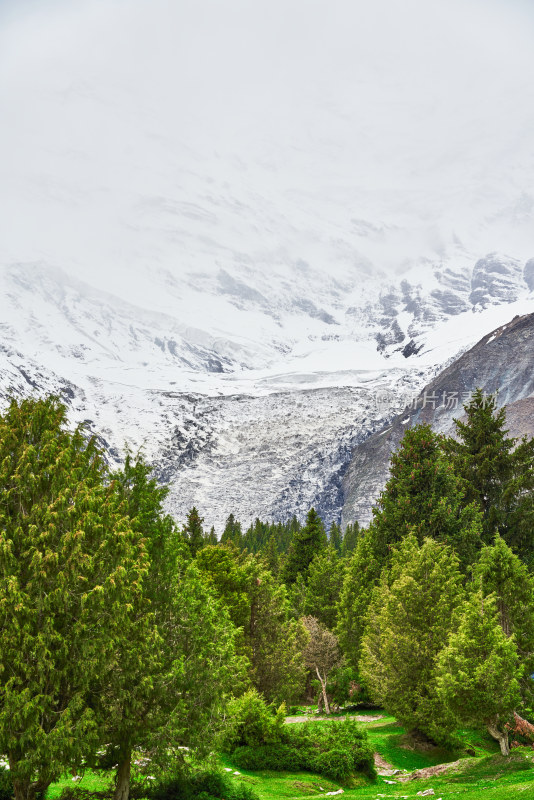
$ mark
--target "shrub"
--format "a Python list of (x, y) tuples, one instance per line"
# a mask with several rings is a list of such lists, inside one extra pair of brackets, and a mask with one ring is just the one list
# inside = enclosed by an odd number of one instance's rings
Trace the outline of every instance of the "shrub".
[(255, 747), (265, 744), (274, 744), (282, 742), (285, 713), (285, 708), (283, 704), (274, 714), (272, 708), (266, 704), (264, 698), (253, 688), (238, 698), (233, 700), (228, 704), (226, 726), (223, 734), (222, 745), (225, 750), (232, 752), (236, 747), (245, 746)]
[(370, 777), (375, 776), (373, 751), (369, 745), (366, 733), (360, 729), (356, 721), (347, 719), (343, 721), (324, 724), (310, 721), (299, 725), (283, 725), (280, 709), (276, 716), (254, 692), (249, 694), (233, 705), (229, 730), (226, 737), (227, 750), (234, 764), (244, 769), (256, 770), (293, 771), (303, 770), (317, 773), (334, 780), (345, 781), (356, 772), (362, 772)]
[(226, 774), (214, 770), (207, 770), (202, 772), (190, 773), (179, 773), (162, 778), (144, 794), (150, 800), (258, 800), (256, 793), (249, 787), (231, 780)]

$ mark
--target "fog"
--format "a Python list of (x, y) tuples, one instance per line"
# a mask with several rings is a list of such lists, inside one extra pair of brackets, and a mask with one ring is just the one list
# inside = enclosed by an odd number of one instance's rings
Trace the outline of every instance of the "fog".
[(53, 267), (136, 300), (156, 291), (153, 276), (238, 268), (239, 264), (283, 271), (302, 258), (315, 269), (344, 274), (364, 262), (382, 270), (400, 271), (422, 258), (454, 257), (455, 248), (474, 257), (496, 249), (522, 258), (534, 255), (534, 92), (532, 78), (533, 5), (519, 0), (372, 0), (133, 0), (5, 1), (0, 4), (0, 152), (2, 158), (0, 264), (31, 262)]

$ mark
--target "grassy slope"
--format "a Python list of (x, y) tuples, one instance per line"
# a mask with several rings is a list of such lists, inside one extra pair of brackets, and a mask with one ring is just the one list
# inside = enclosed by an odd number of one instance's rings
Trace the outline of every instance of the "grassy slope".
[[(506, 800), (515, 795), (529, 800), (534, 797), (534, 751), (521, 748), (514, 751), (510, 759), (502, 759), (495, 742), (474, 731), (460, 731), (460, 737), (465, 746), (475, 750), (476, 758), (464, 758), (465, 752), (434, 750), (430, 752), (417, 752), (403, 747), (405, 732), (392, 717), (385, 717), (375, 722), (360, 723), (366, 728), (373, 747), (394, 768), (411, 771), (461, 759), (459, 767), (447, 775), (435, 776), (425, 780), (417, 780), (400, 783), (395, 777), (385, 778), (379, 777), (375, 783), (361, 781), (361, 785), (350, 789), (345, 788), (342, 798), (348, 800), (376, 800), (380, 798), (416, 798), (418, 792), (432, 787), (435, 792), (434, 798), (477, 800)], [(306, 773), (249, 772), (241, 770), (241, 775), (235, 779), (251, 784), (262, 800), (272, 800), (278, 798), (303, 800), (323, 795), (328, 791), (336, 791), (340, 786), (323, 778)], [(232, 766), (229, 762), (225, 762), (226, 767)], [(315, 724), (330, 724), (319, 722)]]
[[(395, 778), (379, 778), (372, 783), (362, 779), (352, 788), (344, 788), (343, 800), (374, 800), (402, 798), (416, 798), (418, 792), (432, 787), (435, 792), (434, 798), (445, 800), (507, 800), (514, 795), (529, 800), (534, 797), (534, 751), (524, 748), (515, 749), (509, 759), (504, 759), (499, 755), (496, 743), (482, 734), (472, 731), (460, 731), (460, 737), (464, 745), (475, 750), (476, 758), (464, 758), (465, 752), (434, 750), (430, 752), (416, 752), (405, 747), (404, 731), (392, 717), (385, 716), (380, 720), (360, 723), (367, 731), (373, 747), (392, 767), (410, 772), (415, 770), (461, 759), (459, 767), (447, 774), (401, 783)], [(222, 759), (222, 767), (240, 772), (234, 779), (251, 785), (262, 800), (303, 800), (323, 795), (341, 788), (338, 784), (322, 777), (308, 773), (283, 773), (264, 771), (254, 772), (236, 769), (228, 760)], [(88, 771), (77, 785), (91, 791), (104, 791), (109, 787), (112, 774), (102, 775)], [(46, 800), (55, 800), (66, 786), (73, 787), (73, 782), (70, 776), (50, 787)], [(320, 726), (330, 722), (315, 722)]]

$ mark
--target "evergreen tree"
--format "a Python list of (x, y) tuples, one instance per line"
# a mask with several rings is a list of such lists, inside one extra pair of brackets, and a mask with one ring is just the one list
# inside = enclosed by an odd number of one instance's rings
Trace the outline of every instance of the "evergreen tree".
[(302, 656), (302, 626), (289, 619), (289, 606), (286, 589), (276, 581), (260, 560), (250, 554), (240, 553), (231, 545), (220, 545), (216, 547), (206, 547), (197, 555), (197, 564), (212, 588), (228, 609), (231, 620), (242, 632), (241, 653), (249, 659), (251, 665), (250, 676), (255, 687), (264, 694), (269, 701), (281, 702), (294, 700), (304, 688), (305, 671)]
[(367, 624), (362, 643), (361, 672), (374, 697), (410, 731), (421, 733), (437, 743), (446, 739), (454, 727), (454, 721), (438, 693), (434, 675), (437, 658), (453, 626), (453, 614), (462, 595), (461, 578), (456, 557), (450, 548), (427, 538), (420, 547), (414, 536), (410, 534), (399, 546), (393, 557), (390, 570), (384, 570), (380, 584), (375, 588), (367, 616)]
[(187, 516), (187, 521), (183, 528), (183, 536), (189, 547), (192, 556), (195, 557), (199, 551), (206, 544), (202, 524), (204, 519), (200, 517), (196, 507), (192, 507)]
[(280, 567), (280, 558), (274, 532), (270, 538), (264, 553), (264, 560), (267, 568), (274, 576), (278, 576)]
[(132, 612), (142, 587), (142, 579), (147, 569), (147, 557), (141, 537), (132, 529), (112, 485), (108, 485), (105, 463), (93, 437), (89, 439), (81, 426), (72, 433), (66, 429), (66, 408), (54, 397), (41, 400), (12, 401), (6, 414), (0, 420), (0, 751), (8, 756), (16, 800), (32, 800), (69, 769), (77, 769), (99, 743), (99, 725), (90, 701), (94, 687), (116, 661), (116, 654), (126, 650), (135, 627)]
[(474, 580), (485, 598), (489, 595), (494, 595), (500, 624), (506, 637), (513, 636), (523, 670), (523, 678), (521, 684), (524, 701), (530, 706), (533, 699), (533, 682), (531, 677), (534, 672), (534, 580), (519, 557), (512, 552), (501, 537), (497, 533), (493, 546), (484, 546), (474, 570)]
[(468, 725), (483, 725), (499, 743), (503, 755), (509, 755), (508, 731), (505, 725), (520, 702), (519, 680), (520, 672), (514, 639), (506, 637), (501, 627), (494, 597), (484, 598), (480, 592), (474, 594), (463, 606), (458, 630), (450, 635), (447, 646), (443, 648), (437, 660), (436, 683), (440, 697), (456, 716), (457, 720)]
[(486, 398), (478, 388), (469, 403), (464, 406), (467, 419), (455, 421), (458, 440), (448, 440), (447, 449), (453, 454), (456, 471), (465, 479), (467, 490), (466, 500), (475, 502), (482, 512), (482, 535), (485, 542), (490, 545), (496, 532), (528, 563), (534, 556), (534, 547), (531, 533), (534, 527), (534, 440), (507, 438), (505, 427), (505, 409), (497, 410), (495, 396)]
[(333, 521), (330, 528), (329, 535), (329, 544), (334, 547), (337, 553), (341, 555), (342, 541), (341, 530), (337, 524)]
[(356, 547), (360, 531), (359, 525), (357, 521), (346, 526), (345, 532), (342, 543), (341, 553), (343, 557), (348, 557), (353, 553)]
[(206, 544), (211, 545), (217, 545), (218, 541), (214, 526), (212, 526), (208, 535), (205, 540)]
[(168, 491), (151, 477), (151, 468), (138, 457), (134, 462), (128, 454), (123, 469), (114, 474), (114, 483), (132, 528), (143, 536), (150, 560), (142, 594), (132, 606), (136, 625), (131, 627), (128, 645), (121, 653), (114, 668), (102, 676), (95, 705), (104, 724), (103, 736), (110, 756), (117, 765), (115, 800), (128, 800), (132, 749), (136, 746), (151, 754), (151, 771), (169, 761), (169, 742), (194, 749), (197, 755), (209, 749), (218, 726), (217, 714), (227, 694), (236, 690), (244, 676), (245, 663), (236, 654), (237, 633), (224, 607), (203, 584), (198, 571), (190, 561), (190, 554), (171, 518), (163, 513), (163, 502)]
[(316, 618), (322, 624), (332, 631), (335, 627), (337, 615), (337, 606), (343, 581), (343, 564), (334, 546), (330, 544), (328, 548), (319, 552), (312, 561), (309, 568), (306, 596), (304, 606), (305, 614)]
[(361, 652), (361, 642), (365, 625), (365, 617), (370, 601), (373, 589), (378, 581), (385, 561), (376, 557), (376, 549), (368, 531), (364, 530), (359, 537), (354, 551), (346, 566), (337, 609), (337, 618), (336, 631), (342, 649), (349, 664), (354, 670), (358, 669)]
[(327, 544), (325, 529), (321, 519), (312, 507), (307, 515), (306, 524), (302, 529), (295, 532), (288, 555), (288, 559), (284, 571), (284, 580), (288, 585), (295, 582), (299, 573), (306, 579), (311, 561)]
[(239, 549), (242, 549), (243, 539), (240, 522), (235, 519), (235, 518), (232, 512), (228, 517), (226, 523), (225, 528), (221, 537), (221, 543), (224, 544), (231, 543)]
[(443, 439), (434, 433), (428, 425), (419, 425), (406, 431), (399, 448), (391, 458), (390, 477), (373, 513), (373, 520), (369, 533), (373, 540), (377, 558), (385, 563), (392, 545), (400, 541), (407, 535), (413, 533), (421, 545), (425, 537), (430, 537), (450, 546), (457, 555), (463, 570), (474, 561), (480, 544), (481, 524), (480, 512), (474, 502), (467, 503), (465, 482), (455, 473), (452, 461), (443, 451)]

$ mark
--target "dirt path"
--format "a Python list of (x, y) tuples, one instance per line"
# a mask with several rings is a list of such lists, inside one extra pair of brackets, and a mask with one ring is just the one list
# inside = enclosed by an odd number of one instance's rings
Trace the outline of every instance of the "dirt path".
[(339, 719), (353, 719), (360, 722), (371, 722), (382, 719), (384, 715), (346, 715), (342, 717), (333, 716), (305, 715), (299, 716), (289, 716), (284, 719), (287, 724), (300, 723), (308, 721), (325, 721)]

